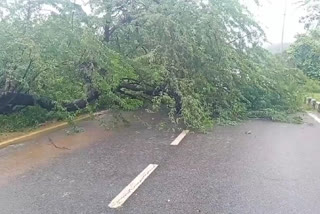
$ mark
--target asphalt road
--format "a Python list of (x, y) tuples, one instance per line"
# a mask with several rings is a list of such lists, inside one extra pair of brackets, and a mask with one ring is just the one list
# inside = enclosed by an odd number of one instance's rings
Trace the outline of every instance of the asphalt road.
[[(83, 122), (82, 127), (86, 130), (78, 135), (66, 136), (63, 130), (49, 135), (56, 147), (44, 136), (30, 142), (0, 150), (0, 214), (56, 214), (60, 213), (127, 214), (189, 214), (206, 213), (210, 214), (225, 213), (320, 213), (320, 142), (319, 138), (320, 124), (305, 114), (304, 124), (298, 125), (256, 120), (245, 122), (236, 126), (217, 127), (208, 134), (189, 133), (178, 146), (169, 146), (178, 134), (155, 128), (156, 121), (148, 116), (146, 123), (134, 123), (128, 127), (105, 132), (96, 122)], [(119, 209), (110, 209), (108, 205), (148, 164), (159, 164), (158, 168), (151, 174)]]

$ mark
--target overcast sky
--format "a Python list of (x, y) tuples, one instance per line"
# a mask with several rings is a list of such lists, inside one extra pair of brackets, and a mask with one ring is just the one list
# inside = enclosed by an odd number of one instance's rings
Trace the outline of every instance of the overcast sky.
[[(277, 44), (281, 43), (281, 38), (283, 21), (283, 17), (285, 5), (285, 1), (287, 1), (287, 12), (285, 30), (284, 38), (284, 42), (293, 42), (296, 34), (304, 32), (303, 25), (299, 23), (299, 19), (304, 13), (303, 9), (297, 5), (298, 0), (260, 0), (260, 4), (259, 8), (254, 2), (254, 0), (240, 0), (246, 5), (247, 5), (250, 11), (254, 14), (256, 19), (264, 29), (267, 36), (268, 41), (272, 44)], [(86, 2), (86, 0), (75, 0), (78, 2)], [(86, 9), (90, 10), (88, 5)]]
[[(269, 43), (276, 44), (281, 42), (282, 27), (284, 10), (285, 6), (285, 0), (260, 0), (262, 6), (258, 7), (254, 5), (253, 0), (243, 0), (244, 3), (247, 4), (252, 13), (256, 16), (256, 18), (263, 27), (266, 33)], [(303, 25), (299, 23), (299, 19), (305, 12), (298, 6), (297, 1), (299, 0), (287, 0), (287, 11), (284, 40), (286, 42), (294, 42), (294, 36), (298, 33), (304, 32)]]

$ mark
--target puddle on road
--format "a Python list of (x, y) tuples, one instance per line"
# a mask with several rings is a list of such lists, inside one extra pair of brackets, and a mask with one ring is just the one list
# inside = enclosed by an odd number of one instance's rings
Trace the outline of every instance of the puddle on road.
[[(84, 127), (85, 131), (74, 135), (66, 135), (64, 131), (62, 130), (55, 133), (45, 135), (37, 138), (35, 143), (29, 143), (24, 146), (19, 148), (15, 151), (10, 152), (10, 154), (0, 158), (0, 187), (10, 182), (10, 180), (17, 176), (22, 174), (30, 170), (43, 165), (62, 155), (69, 154), (76, 150), (86, 148), (91, 144), (102, 140), (111, 135), (111, 131), (105, 131), (98, 125), (92, 122), (87, 122)], [(49, 137), (52, 141), (50, 143)]]

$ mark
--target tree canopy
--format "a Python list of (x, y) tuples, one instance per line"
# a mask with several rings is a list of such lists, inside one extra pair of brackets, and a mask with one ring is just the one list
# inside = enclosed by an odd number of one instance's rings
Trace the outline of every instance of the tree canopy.
[(301, 22), (305, 24), (305, 28), (307, 29), (311, 29), (315, 28), (320, 27), (320, 0), (301, 0), (302, 5), (305, 9), (307, 13), (304, 17), (301, 18)]
[(307, 32), (303, 34), (297, 36), (297, 40), (291, 47), (288, 52), (291, 60), (296, 66), (298, 68), (302, 70), (305, 74), (311, 78), (316, 80), (320, 80), (320, 0), (304, 0), (302, 5), (306, 8), (307, 14), (303, 17), (302, 17), (301, 21), (305, 26)]
[(144, 107), (155, 109), (165, 108), (173, 122), (183, 124), (188, 127), (202, 130), (211, 125), (213, 120), (223, 121), (243, 119), (249, 116), (261, 116), (271, 118), (277, 113), (294, 111), (297, 107), (300, 97), (300, 87), (306, 79), (298, 70), (290, 68), (278, 58), (260, 47), (265, 38), (264, 33), (251, 14), (238, 0), (89, 0), (86, 7), (91, 9), (85, 12), (82, 5), (70, 0), (18, 0), (13, 2), (4, 0), (0, 5), (0, 114), (10, 114), (20, 111), (27, 106), (37, 106), (48, 111), (61, 112), (77, 111), (84, 108), (94, 109), (114, 107), (129, 110)]

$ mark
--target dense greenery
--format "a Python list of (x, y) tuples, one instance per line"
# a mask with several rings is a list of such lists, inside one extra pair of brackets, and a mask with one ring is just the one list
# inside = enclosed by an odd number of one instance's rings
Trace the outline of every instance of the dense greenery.
[(55, 114), (53, 112), (49, 112), (42, 108), (34, 106), (32, 106), (21, 110), (21, 111), (14, 114), (8, 115), (1, 115), (0, 118), (0, 122), (1, 132), (6, 132), (21, 131), (32, 128), (36, 127), (42, 123), (44, 123), (49, 120), (55, 119), (57, 115), (53, 115)]
[(210, 0), (206, 1), (186, 0), (89, 0), (86, 7), (91, 9), (85, 12), (81, 5), (69, 0), (18, 0), (0, 3), (0, 101), (0, 114), (10, 114), (21, 111), (25, 106), (39, 106), (49, 111), (59, 112), (72, 111), (85, 108), (95, 109), (104, 108), (118, 108), (130, 110), (145, 106), (153, 109), (166, 108), (171, 121), (201, 130), (211, 126), (214, 118), (221, 122), (241, 119), (251, 116), (272, 118), (280, 113), (295, 111), (299, 105), (301, 91), (300, 86), (307, 80), (300, 71), (288, 67), (285, 62), (260, 47), (264, 39), (264, 34), (260, 27), (253, 19), (249, 11), (237, 0)]
[(307, 32), (297, 37), (297, 41), (293, 44), (289, 51), (289, 55), (292, 62), (308, 76), (316, 80), (320, 80), (320, 0), (304, 0), (303, 5), (308, 12), (306, 16), (304, 16), (301, 20), (305, 25)]
[(318, 30), (313, 30), (304, 35), (300, 35), (295, 43), (294, 43), (289, 51), (289, 53), (297, 67), (302, 70), (305, 74), (314, 79), (320, 80), (320, 31)]

